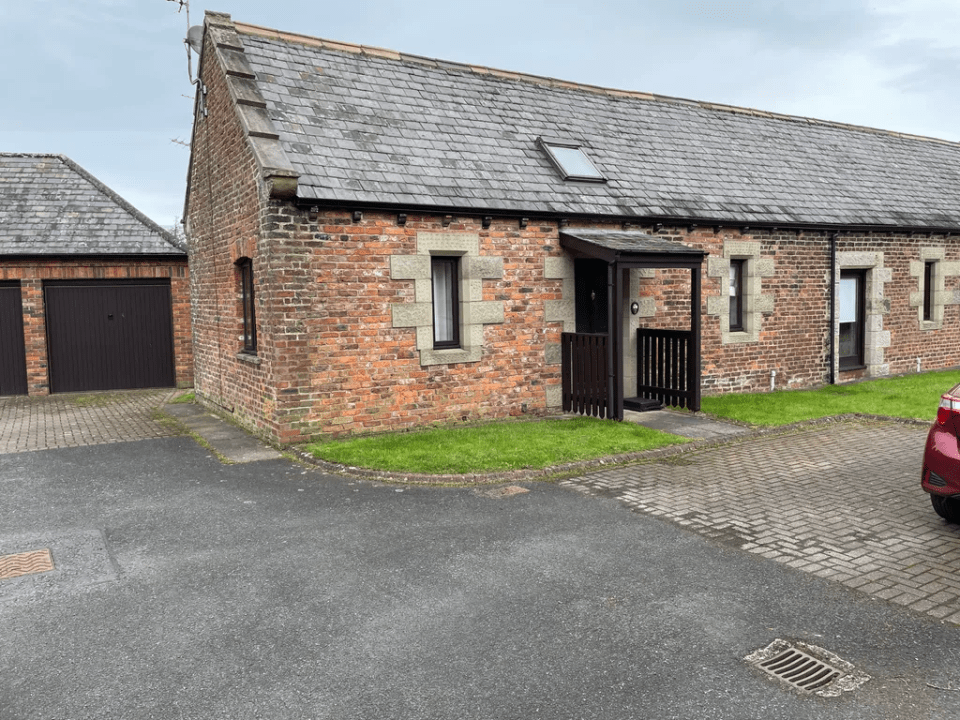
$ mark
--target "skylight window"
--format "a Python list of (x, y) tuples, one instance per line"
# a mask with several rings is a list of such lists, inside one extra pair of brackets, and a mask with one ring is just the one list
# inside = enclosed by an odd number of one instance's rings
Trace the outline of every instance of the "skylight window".
[(579, 144), (571, 142), (548, 140), (538, 138), (539, 143), (565, 180), (597, 182), (606, 182), (606, 179), (589, 158)]

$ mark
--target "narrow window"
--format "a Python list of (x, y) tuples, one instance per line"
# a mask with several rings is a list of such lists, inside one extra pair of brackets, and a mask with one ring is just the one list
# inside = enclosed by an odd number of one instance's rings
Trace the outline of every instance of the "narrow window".
[(864, 366), (864, 338), (865, 272), (861, 271), (841, 271), (839, 302), (839, 363), (841, 369), (852, 369)]
[(243, 352), (253, 354), (257, 353), (257, 344), (252, 260), (248, 258), (242, 258), (236, 262), (240, 276), (241, 298), (243, 317)]
[(923, 307), (923, 320), (928, 322), (933, 320), (935, 270), (935, 261), (926, 261), (924, 267)]
[(729, 287), (729, 327), (730, 331), (744, 331), (743, 318), (743, 277), (746, 260), (742, 259), (730, 259)]
[(431, 261), (432, 269), (432, 292), (434, 323), (434, 349), (460, 348), (459, 287), (459, 257), (441, 256), (434, 256)]

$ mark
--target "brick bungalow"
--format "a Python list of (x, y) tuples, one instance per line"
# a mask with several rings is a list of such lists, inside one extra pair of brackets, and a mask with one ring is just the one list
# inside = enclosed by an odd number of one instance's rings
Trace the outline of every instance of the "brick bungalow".
[(183, 386), (192, 385), (193, 367), (187, 254), (173, 237), (75, 163), (61, 155), (0, 153), (0, 395)]
[(611, 417), (660, 402), (698, 408), (701, 393), (797, 388), (957, 365), (954, 349), (960, 344), (960, 206), (960, 144), (740, 108), (595, 87), (302, 36), (233, 22), (228, 14), (206, 13), (185, 217), (190, 238), (197, 395), (278, 442), (569, 409)]

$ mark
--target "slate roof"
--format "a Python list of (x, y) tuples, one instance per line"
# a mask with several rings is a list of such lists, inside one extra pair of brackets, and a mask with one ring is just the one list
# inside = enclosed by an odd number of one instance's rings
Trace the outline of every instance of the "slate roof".
[(185, 255), (185, 250), (177, 246), (173, 236), (141, 213), (81, 167), (62, 155), (48, 154), (16, 154), (0, 153), (0, 256), (137, 255)]
[[(498, 212), (700, 220), (749, 224), (882, 226), (960, 229), (960, 144), (811, 120), (636, 93), (609, 90), (294, 35), (236, 23), (240, 44), (292, 169), (300, 175), (296, 194), (303, 199)], [(609, 181), (605, 183), (564, 182), (537, 142), (538, 137), (577, 140)]]
[(658, 236), (653, 236), (639, 231), (592, 229), (562, 229), (560, 233), (561, 239), (572, 238), (611, 252), (615, 254), (660, 255), (664, 254), (687, 255), (701, 259), (705, 255), (705, 251), (692, 248), (677, 242), (670, 241)]

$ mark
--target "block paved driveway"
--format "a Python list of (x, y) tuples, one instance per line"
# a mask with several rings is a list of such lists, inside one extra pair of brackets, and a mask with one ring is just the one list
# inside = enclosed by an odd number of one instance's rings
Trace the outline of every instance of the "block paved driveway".
[(565, 481), (563, 485), (591, 494), (616, 498), (635, 511), (665, 519), (720, 542), (950, 622), (960, 625), (960, 526), (945, 523), (933, 511), (928, 498), (920, 489), (920, 470), (927, 427), (889, 422), (836, 422), (775, 436), (752, 437), (720, 447), (698, 450)]
[(77, 394), (73, 393), (31, 397), (27, 396), (0, 397), (0, 454), (131, 441), (179, 435), (178, 429), (157, 421), (156, 408), (184, 391), (167, 389), (144, 390)]

